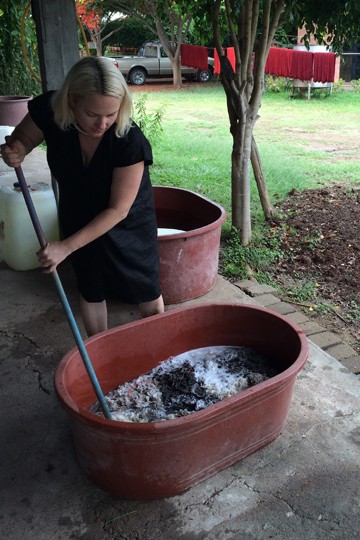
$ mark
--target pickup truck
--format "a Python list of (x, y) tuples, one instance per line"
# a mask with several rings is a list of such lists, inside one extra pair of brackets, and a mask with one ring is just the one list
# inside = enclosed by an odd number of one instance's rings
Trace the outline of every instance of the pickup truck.
[[(111, 56), (117, 62), (120, 70), (127, 80), (129, 82), (134, 85), (143, 85), (147, 78), (152, 78), (171, 77), (173, 74), (171, 63), (164, 50), (161, 44), (157, 42), (146, 42), (139, 50), (138, 56)], [(208, 60), (208, 67), (205, 71), (185, 66), (181, 66), (181, 72), (184, 77), (189, 79), (194, 78), (201, 82), (209, 82), (213, 73), (214, 59), (209, 57)]]

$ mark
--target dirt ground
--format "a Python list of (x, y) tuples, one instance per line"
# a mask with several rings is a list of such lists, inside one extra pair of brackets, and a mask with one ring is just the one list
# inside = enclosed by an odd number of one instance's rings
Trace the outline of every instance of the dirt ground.
[[(304, 310), (306, 314), (328, 330), (342, 335), (344, 343), (347, 343), (360, 353), (360, 290), (359, 285), (360, 251), (360, 188), (349, 188), (342, 185), (334, 185), (325, 189), (313, 189), (302, 192), (292, 191), (286, 201), (278, 206), (284, 217), (282, 225), (274, 223), (272, 227), (279, 229), (279, 234), (284, 234), (281, 247), (285, 252), (285, 256), (273, 273), (274, 279), (282, 286), (290, 290), (310, 282), (316, 283), (316, 299), (311, 301), (298, 302), (299, 309)], [(286, 232), (280, 232), (280, 226), (286, 225)], [(285, 296), (284, 300), (291, 302), (291, 298)]]

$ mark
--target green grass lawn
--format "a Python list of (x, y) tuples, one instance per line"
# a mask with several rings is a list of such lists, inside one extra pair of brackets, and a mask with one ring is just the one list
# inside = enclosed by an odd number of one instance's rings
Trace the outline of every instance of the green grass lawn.
[[(277, 94), (267, 93), (263, 96), (259, 119), (255, 127), (254, 135), (258, 144), (270, 194), (281, 199), (293, 188), (300, 190), (335, 182), (360, 182), (359, 142), (360, 138), (360, 94), (346, 92), (313, 98), (309, 100), (290, 97), (290, 91)], [(181, 90), (160, 91), (147, 93), (146, 108), (148, 115), (159, 109), (164, 111), (162, 123), (163, 131), (159, 140), (153, 143), (154, 163), (151, 171), (153, 184), (181, 187), (201, 193), (224, 206), (228, 214), (227, 226), (230, 222), (231, 202), (231, 161), (232, 139), (230, 134), (225, 95), (221, 83), (201, 86), (187, 86)], [(255, 182), (252, 182), (252, 204), (254, 216), (258, 216), (260, 207)], [(134, 102), (143, 94), (137, 91), (134, 95)]]

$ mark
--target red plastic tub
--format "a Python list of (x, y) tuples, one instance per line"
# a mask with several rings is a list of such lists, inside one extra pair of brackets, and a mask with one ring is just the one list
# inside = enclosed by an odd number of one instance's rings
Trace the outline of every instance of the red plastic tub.
[(154, 186), (155, 205), (158, 225), (159, 228), (177, 229), (183, 232), (158, 237), (160, 257), (160, 280), (162, 293), (166, 304), (174, 304), (202, 296), (211, 290), (215, 285), (217, 277), (221, 231), (221, 227), (227, 217), (225, 211), (221, 206), (202, 196), (191, 191), (179, 188)]
[(95, 484), (114, 495), (129, 499), (149, 499), (174, 495), (188, 488), (270, 443), (281, 433), (286, 422), (297, 373), (303, 368), (308, 354), (307, 340), (303, 332), (283, 317), (260, 307), (237, 304), (205, 304), (187, 308), (171, 310), (163, 314), (112, 329), (87, 340), (87, 349), (104, 394), (121, 384), (148, 372), (162, 361), (186, 351), (210, 345), (235, 345), (251, 347), (266, 354), (281, 370), (280, 374), (237, 394), (184, 417), (152, 423), (118, 422), (99, 417), (89, 412), (89, 407), (97, 400), (77, 348), (70, 351), (62, 360), (55, 374), (55, 386), (58, 397), (70, 416), (76, 452), (80, 465)]

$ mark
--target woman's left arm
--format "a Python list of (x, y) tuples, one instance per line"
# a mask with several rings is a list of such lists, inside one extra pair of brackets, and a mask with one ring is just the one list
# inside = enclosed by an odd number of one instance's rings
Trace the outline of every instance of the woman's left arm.
[(59, 263), (63, 261), (67, 256), (98, 238), (107, 232), (126, 217), (137, 196), (144, 170), (144, 162), (140, 162), (133, 165), (114, 169), (112, 182), (110, 199), (108, 207), (100, 213), (84, 227), (69, 237), (61, 241), (49, 243), (46, 247), (38, 252), (38, 258), (41, 265), (44, 269), (45, 273), (49, 273), (54, 271)]

